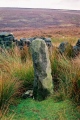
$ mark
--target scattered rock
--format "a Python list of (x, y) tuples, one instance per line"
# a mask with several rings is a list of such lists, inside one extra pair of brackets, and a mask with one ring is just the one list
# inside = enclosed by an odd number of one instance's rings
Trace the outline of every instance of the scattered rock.
[(59, 46), (59, 50), (62, 55), (65, 51), (69, 43), (67, 42), (62, 42)]
[[(5, 46), (5, 48), (10, 47), (14, 44), (12, 43), (15, 42), (15, 45), (21, 49), (23, 49), (24, 46), (28, 46), (29, 47), (32, 41), (36, 39), (38, 37), (26, 38), (22, 38), (19, 40), (18, 40), (14, 37), (12, 33), (6, 32), (1, 32), (0, 35), (0, 47), (4, 48)], [(51, 38), (46, 38), (42, 37), (42, 41), (43, 39), (46, 43), (48, 47), (51, 47), (52, 43), (51, 42)]]
[(51, 38), (39, 37), (43, 40), (44, 40), (47, 46), (50, 47), (52, 46)]
[(15, 42), (17, 43), (17, 46), (21, 47), (19, 48), (23, 48), (24, 45), (25, 47), (25, 45), (29, 47), (30, 46), (32, 41), (37, 39), (41, 39), (45, 41), (46, 45), (50, 48), (52, 46), (51, 39), (52, 38), (46, 38), (42, 37), (38, 38), (37, 37), (34, 37), (30, 38), (21, 38), (20, 41)]
[(58, 48), (60, 53), (68, 57), (73, 57), (73, 47), (70, 43), (66, 42), (62, 42), (59, 46), (59, 48)]
[(29, 90), (25, 92), (22, 96), (22, 98), (26, 99), (27, 98), (32, 98), (33, 96), (33, 90)]
[(79, 39), (76, 44), (73, 48), (74, 57), (78, 55), (79, 55), (80, 51), (80, 39)]

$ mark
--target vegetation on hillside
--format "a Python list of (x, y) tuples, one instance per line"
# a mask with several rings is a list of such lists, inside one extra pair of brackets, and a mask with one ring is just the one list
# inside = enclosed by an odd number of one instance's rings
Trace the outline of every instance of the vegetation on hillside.
[(79, 24), (80, 18), (80, 11), (64, 10), (44, 9), (27, 9), (23, 8), (25, 9), (20, 8), (22, 9), (18, 8), (20, 9), (16, 8), (15, 9), (13, 8), (0, 8), (0, 29), (5, 29), (3, 28), (10, 29), (10, 28), (15, 30), (24, 29), (37, 28), (56, 27), (54, 26), (59, 27), (74, 27), (72, 26), (80, 27), (80, 22)]

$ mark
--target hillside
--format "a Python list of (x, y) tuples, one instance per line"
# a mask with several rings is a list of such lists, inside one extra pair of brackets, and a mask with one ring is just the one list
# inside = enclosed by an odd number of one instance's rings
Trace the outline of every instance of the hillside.
[(79, 11), (71, 10), (63, 10), (47, 9), (33, 9), (17, 8), (0, 8), (0, 30), (4, 30), (6, 29), (11, 30), (9, 29), (16, 30), (23, 29), (38, 28), (53, 27), (80, 27), (80, 11), (78, 10)]
[(11, 32), (12, 32), (17, 39), (19, 39), (23, 37), (30, 37), (39, 36), (50, 37), (55, 39), (56, 37), (56, 41), (60, 41), (60, 42), (64, 40), (75, 41), (75, 44), (78, 38), (79, 40), (80, 36), (80, 10), (64, 10), (46, 9), (39, 9), (15, 8), (0, 8), (0, 32), (4, 31)]

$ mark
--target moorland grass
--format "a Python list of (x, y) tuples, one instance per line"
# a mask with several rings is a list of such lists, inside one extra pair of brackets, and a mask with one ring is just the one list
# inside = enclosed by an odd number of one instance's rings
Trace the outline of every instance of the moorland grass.
[(16, 95), (14, 94), (18, 94), (19, 91), (22, 91), (18, 89), (24, 89), (22, 88), (28, 89), (30, 85), (31, 88), (32, 86), (34, 77), (33, 73), (35, 72), (33, 72), (32, 61), (29, 54), (27, 47), (26, 50), (27, 48), (26, 53), (28, 55), (25, 55), (30, 57), (26, 57), (26, 62), (24, 63), (22, 63), (21, 58), (21, 51), (17, 48), (16, 48), (13, 50), (14, 49), (7, 51), (5, 48), (0, 55), (0, 109), (1, 109), (5, 108), (2, 106), (7, 106), (8, 102), (10, 103), (10, 100), (15, 97), (12, 97)]
[[(51, 63), (52, 72), (54, 87), (55, 89), (58, 93), (58, 95), (60, 95), (59, 97), (63, 98), (61, 99), (72, 98), (76, 98), (74, 99), (78, 102), (80, 102), (80, 67), (79, 62), (80, 64), (79, 59), (80, 59), (79, 56), (77, 58), (73, 59), (70, 58), (64, 55), (62, 55), (58, 52), (59, 51), (55, 49), (51, 55), (50, 57)], [(77, 61), (76, 66), (74, 62), (74, 61)], [(57, 95), (56, 93), (57, 98), (58, 97)], [(58, 89), (57, 87), (58, 85)]]
[[(26, 100), (18, 100), (20, 101), (20, 105), (17, 105), (17, 107), (15, 111), (15, 106), (12, 106), (11, 109), (13, 109), (15, 112), (16, 110), (15, 115), (12, 111), (11, 113), (13, 114), (9, 115), (10, 111), (8, 114), (8, 116), (9, 117), (5, 118), (5, 113), (4, 115), (2, 110), (1, 112), (1, 119), (4, 120), (4, 118), (8, 120), (9, 119), (16, 119), (20, 118), (20, 120), (24, 120), (31, 119), (29, 120), (46, 119), (53, 120), (57, 119), (64, 120), (77, 120), (77, 118), (80, 118), (80, 117), (75, 107), (71, 107), (74, 105), (68, 104), (66, 100), (69, 99), (75, 100), (78, 104), (79, 106), (80, 102), (80, 66), (79, 62), (80, 62), (79, 57), (72, 59), (63, 55), (60, 54), (57, 49), (53, 47), (53, 49), (50, 55), (51, 65), (52, 73), (54, 88), (54, 93), (52, 97), (48, 100), (46, 100), (42, 102), (35, 101), (30, 99)], [(4, 50), (0, 55), (0, 98), (0, 108), (4, 109), (3, 105), (6, 106), (8, 102), (11, 103), (10, 101), (11, 99), (16, 97), (17, 99), (16, 93), (21, 92), (21, 89), (24, 88), (26, 90), (33, 86), (34, 74), (33, 65), (30, 52), (28, 48), (26, 48), (22, 51), (21, 52), (18, 48), (14, 48), (14, 50), (9, 50), (11, 51)], [(54, 104), (54, 100), (56, 100), (59, 102), (55, 103)], [(65, 104), (67, 104), (66, 108), (64, 109)], [(72, 111), (71, 115), (68, 111)], [(69, 110), (68, 105), (70, 105), (70, 110)], [(22, 112), (23, 114), (23, 115), (19, 113)], [(47, 107), (48, 103), (50, 105)], [(63, 107), (60, 106), (64, 105), (63, 106)], [(24, 106), (25, 108), (25, 109), (23, 108)], [(36, 110), (37, 108), (38, 110), (38, 111)], [(26, 54), (26, 59), (25, 57)], [(52, 100), (53, 97), (53, 102)], [(39, 105), (39, 110), (38, 108)], [(45, 113), (44, 111), (45, 108)], [(39, 114), (38, 116), (36, 115)], [(56, 108), (57, 105), (57, 109)], [(66, 110), (66, 114), (65, 112)]]

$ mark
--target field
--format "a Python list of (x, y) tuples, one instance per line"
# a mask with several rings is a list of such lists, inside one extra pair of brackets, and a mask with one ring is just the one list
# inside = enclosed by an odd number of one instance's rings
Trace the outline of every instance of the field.
[[(41, 36), (45, 37), (49, 37), (52, 39), (52, 43), (54, 47), (52, 49), (52, 53), (50, 53), (51, 71), (54, 87), (54, 91), (53, 95), (47, 98), (43, 101), (35, 101), (35, 100), (31, 98), (23, 99), (22, 96), (25, 91), (31, 88), (33, 88), (34, 74), (33, 64), (30, 50), (27, 46), (26, 48), (25, 46), (23, 50), (21, 50), (16, 47), (7, 51), (5, 48), (0, 55), (0, 119), (3, 120), (18, 120), (16, 119), (23, 120), (80, 120), (80, 55), (74, 58), (71, 57), (71, 49), (68, 48), (64, 55), (63, 56), (59, 53), (57, 48), (62, 41), (67, 41), (72, 44), (70, 45), (75, 45), (75, 44), (80, 37), (80, 11), (60, 10), (37, 9), (30, 9), (10, 8), (0, 8), (0, 32), (6, 31), (11, 32), (13, 33), (15, 37), (19, 40), (20, 38), (29, 37)], [(21, 59), (21, 58), (25, 59), (27, 60), (23, 63)]]

